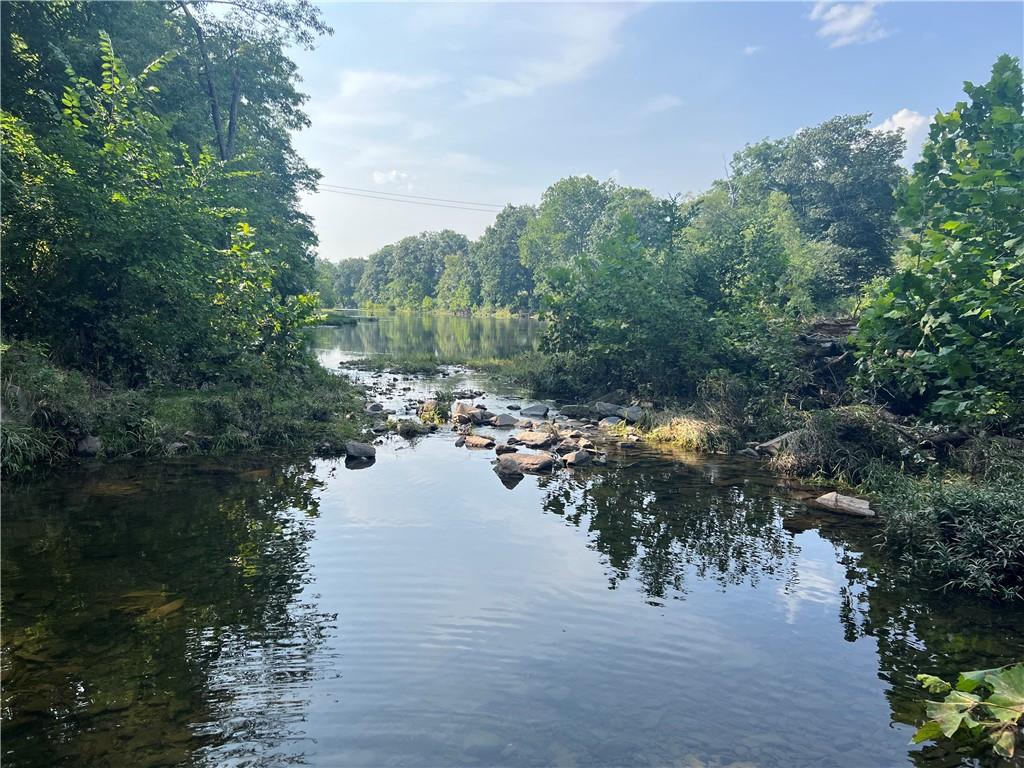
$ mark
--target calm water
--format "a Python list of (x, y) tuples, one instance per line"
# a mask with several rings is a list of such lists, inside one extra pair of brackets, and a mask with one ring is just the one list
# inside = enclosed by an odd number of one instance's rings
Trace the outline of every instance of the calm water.
[[(615, 450), (606, 469), (525, 480), (506, 490), (490, 468), (492, 453), (456, 449), (448, 432), (409, 443), (398, 438), (379, 447), (376, 465), (356, 472), (330, 461), (175, 461), (82, 468), (50, 481), (4, 489), (2, 527), (4, 766), (310, 765), (397, 766), (837, 766), (958, 765), (956, 755), (907, 745), (922, 708), (913, 673), (993, 666), (1024, 657), (1023, 611), (901, 588), (884, 562), (870, 554), (871, 525), (812, 516), (798, 499), (751, 464)], [(376, 332), (351, 327), (319, 331), (314, 344), (327, 364), (368, 352), (393, 351), (382, 321)], [(499, 410), (515, 395), (454, 369), (446, 379), (398, 382), (411, 388), (388, 404), (454, 381), (485, 387), (488, 407)], [(530, 340), (531, 331), (511, 327), (492, 338)]]

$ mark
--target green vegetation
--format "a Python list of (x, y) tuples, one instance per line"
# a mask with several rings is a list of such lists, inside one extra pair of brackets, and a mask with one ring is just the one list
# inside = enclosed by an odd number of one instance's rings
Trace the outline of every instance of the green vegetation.
[(1024, 663), (993, 669), (961, 672), (954, 686), (933, 675), (919, 674), (916, 679), (932, 694), (947, 694), (942, 702), (929, 702), (927, 706), (928, 721), (916, 733), (913, 739), (915, 743), (936, 739), (960, 737), (964, 741), (988, 745), (1000, 757), (1012, 759), (1021, 743), (1019, 724), (1024, 720)]
[(247, 386), (235, 384), (197, 389), (174, 389), (156, 386), (129, 390), (114, 388), (81, 372), (55, 366), (38, 346), (15, 344), (3, 350), (2, 406), (4, 416), (0, 457), (3, 476), (19, 475), (43, 465), (56, 466), (76, 455), (114, 458), (250, 451), (338, 455), (346, 441), (357, 436), (363, 424), (353, 415), (362, 411), (362, 394), (344, 379), (331, 374), (315, 363), (271, 385)]
[(290, 133), (306, 124), (295, 66), (283, 53), (290, 44), (308, 45), (328, 30), (308, 1), (279, 3), (230, 1), (215, 15), (203, 3), (4, 3), (2, 10), (2, 238), (4, 335), (12, 345), (3, 353), (3, 468), (5, 475), (65, 459), (89, 438), (99, 438), (102, 456), (141, 455), (178, 450), (215, 450), (313, 447), (352, 432), (351, 423), (336, 421), (336, 413), (355, 408), (350, 386), (323, 374), (306, 352), (302, 329), (319, 319), (312, 250), (317, 240), (298, 200), (319, 178), (294, 152)]

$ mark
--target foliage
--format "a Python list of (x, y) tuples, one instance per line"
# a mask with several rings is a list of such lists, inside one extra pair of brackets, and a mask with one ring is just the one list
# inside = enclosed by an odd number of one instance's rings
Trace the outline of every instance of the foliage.
[(336, 262), (332, 262), (319, 258), (316, 263), (316, 287), (320, 297), (321, 304), (325, 307), (350, 307), (356, 304), (356, 293), (367, 263), (367, 259), (351, 258)]
[(0, 469), (5, 477), (23, 474), (43, 466), (61, 464), (71, 459), (80, 438), (95, 436), (101, 439), (103, 457), (158, 455), (179, 452), (222, 452), (236, 450), (279, 450), (333, 453), (359, 432), (360, 423), (350, 416), (363, 410), (359, 393), (345, 380), (322, 369), (314, 359), (304, 359), (285, 377), (253, 384), (233, 383), (197, 389), (113, 389), (82, 373), (55, 365), (38, 345), (15, 343), (5, 347), (2, 358), (2, 408)]
[(386, 246), (368, 257), (364, 272), (360, 280), (356, 296), (360, 303), (372, 303), (403, 308), (421, 308), (425, 300), (437, 298), (437, 287), (446, 266), (446, 259), (450, 256), (467, 256), (469, 249), (469, 242), (465, 237), (450, 230), (444, 230), (439, 232), (426, 232), (403, 239), (393, 245)]
[(927, 706), (928, 721), (914, 734), (913, 741), (918, 743), (944, 736), (950, 739), (960, 733), (988, 744), (997, 755), (1008, 759), (1013, 758), (1020, 741), (1020, 724), (1024, 719), (1024, 662), (1000, 668), (962, 672), (954, 685), (932, 675), (919, 674), (916, 679), (932, 694), (946, 694), (942, 702), (929, 702)]
[[(226, 2), (230, 13), (207, 13), (206, 3), (8, 3), (3, 5), (3, 295), (5, 332), (16, 338), (43, 340), (60, 362), (79, 367), (104, 380), (136, 386), (159, 382), (192, 384), (207, 380), (225, 358), (242, 357), (244, 375), (252, 375), (251, 329), (240, 329), (232, 311), (264, 324), (255, 334), (283, 347), (256, 355), (272, 367), (293, 358), (296, 323), (283, 317), (310, 304), (314, 235), (298, 204), (300, 191), (311, 188), (317, 177), (293, 151), (290, 133), (306, 124), (294, 64), (282, 53), (286, 39), (307, 43), (326, 29), (309, 3)], [(230, 234), (247, 222), (251, 249), (243, 259)], [(246, 286), (245, 297), (229, 296), (222, 287)]]
[(518, 311), (524, 311), (533, 308), (533, 274), (520, 260), (520, 241), (536, 212), (532, 206), (515, 206), (509, 205), (502, 210), (480, 238), (471, 244), (471, 261), (479, 277), (480, 303), (491, 308), (506, 308)]
[(763, 142), (747, 147), (734, 157), (732, 165), (733, 179), (728, 183), (740, 201), (764, 199), (772, 191), (784, 193), (792, 205), (801, 232), (812, 241), (830, 244), (835, 255), (840, 279), (836, 286), (848, 292), (890, 265), (897, 226), (893, 218), (896, 205), (893, 194), (904, 173), (898, 163), (906, 147), (901, 134), (873, 130), (868, 127), (870, 114), (839, 116), (787, 138)]
[(858, 341), (863, 381), (905, 409), (924, 413), (943, 423), (1019, 420), (1024, 399), (1024, 124), (1020, 61), (1004, 55), (996, 62), (987, 85), (964, 84), (971, 102), (960, 102), (952, 111), (936, 115), (924, 153), (902, 195), (901, 218), (912, 233), (905, 243), (904, 267), (874, 290), (860, 323)]
[(946, 586), (1009, 599), (1024, 599), (1024, 507), (1020, 504), (1024, 493), (1024, 472), (1019, 464), (1002, 476), (979, 481), (964, 479), (916, 479), (890, 473), (875, 481), (872, 488), (880, 499), (883, 547), (900, 561), (908, 572), (938, 579)]

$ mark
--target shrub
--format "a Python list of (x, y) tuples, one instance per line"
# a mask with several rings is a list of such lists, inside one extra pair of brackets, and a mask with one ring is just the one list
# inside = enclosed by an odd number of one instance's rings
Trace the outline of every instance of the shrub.
[(648, 439), (657, 442), (669, 443), (684, 450), (700, 453), (730, 452), (739, 442), (739, 437), (735, 431), (728, 426), (701, 419), (683, 416), (673, 418), (669, 421), (656, 427), (648, 433)]

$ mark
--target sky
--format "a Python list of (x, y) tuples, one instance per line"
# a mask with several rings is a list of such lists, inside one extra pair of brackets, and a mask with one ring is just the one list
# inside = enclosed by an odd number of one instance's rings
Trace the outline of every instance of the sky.
[(418, 232), (451, 228), (475, 239), (493, 220), (498, 205), (536, 203), (547, 186), (568, 175), (586, 174), (666, 195), (697, 193), (725, 174), (726, 159), (749, 142), (785, 136), (839, 114), (872, 113), (871, 126), (904, 128), (909, 144), (907, 165), (918, 155), (932, 116), (963, 98), (962, 81), (985, 82), (999, 53), (1021, 56), (1024, 48), (1024, 3), (1018, 2), (719, 2), (551, 4), (327, 3), (321, 9), (335, 32), (310, 51), (294, 50), (312, 126), (295, 135), (296, 149), (323, 174), (321, 190), (303, 201), (318, 226), (320, 256), (332, 260), (366, 256), (384, 245)]

